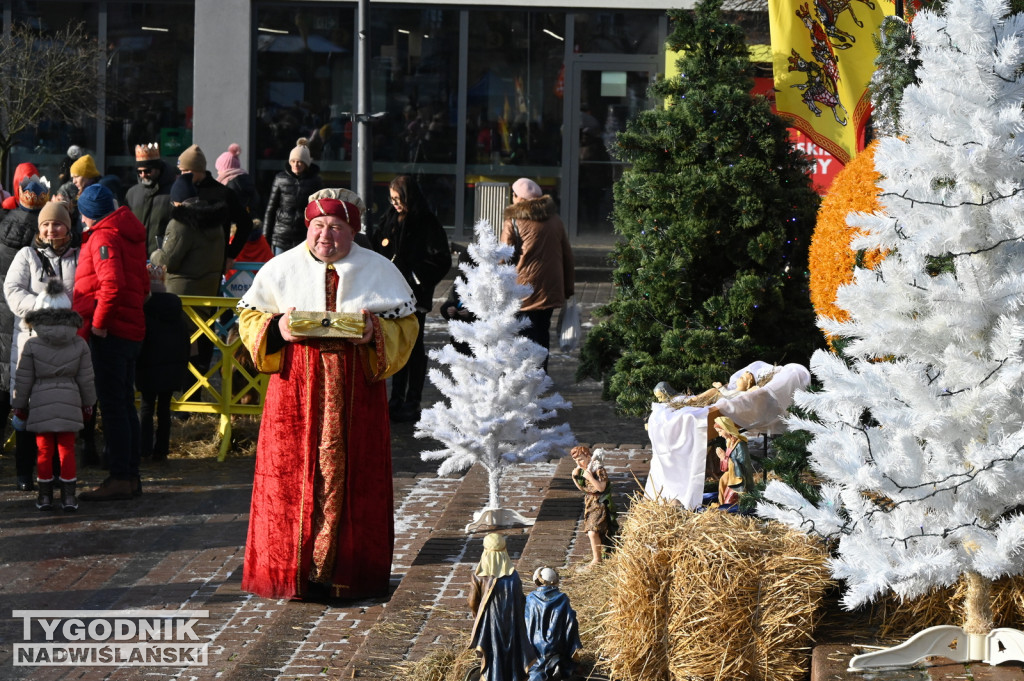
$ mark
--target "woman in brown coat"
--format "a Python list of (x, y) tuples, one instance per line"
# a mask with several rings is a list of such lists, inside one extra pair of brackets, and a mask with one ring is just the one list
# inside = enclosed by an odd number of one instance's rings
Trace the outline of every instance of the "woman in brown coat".
[[(505, 209), (501, 241), (506, 244), (512, 245), (520, 255), (516, 264), (519, 284), (529, 284), (533, 289), (532, 293), (523, 299), (519, 315), (532, 323), (520, 333), (548, 350), (550, 345), (550, 327), (553, 311), (563, 306), (567, 298), (574, 294), (574, 259), (565, 228), (551, 197), (543, 194), (539, 185), (528, 178), (521, 178), (513, 184), (513, 203)], [(542, 366), (546, 372), (548, 364), (546, 358)]]

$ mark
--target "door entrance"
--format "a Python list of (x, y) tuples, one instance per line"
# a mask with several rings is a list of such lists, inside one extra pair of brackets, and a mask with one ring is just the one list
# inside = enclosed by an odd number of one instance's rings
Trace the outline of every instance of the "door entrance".
[(570, 224), (575, 224), (575, 235), (591, 244), (613, 243), (615, 239), (611, 217), (612, 207), (612, 186), (621, 176), (627, 165), (614, 155), (616, 134), (625, 130), (627, 121), (641, 111), (650, 107), (647, 91), (655, 75), (654, 63), (626, 63), (621, 58), (614, 60), (581, 60), (574, 64), (573, 100), (576, 104), (571, 123), (566, 132), (570, 137), (569, 189), (575, 200), (570, 203)]

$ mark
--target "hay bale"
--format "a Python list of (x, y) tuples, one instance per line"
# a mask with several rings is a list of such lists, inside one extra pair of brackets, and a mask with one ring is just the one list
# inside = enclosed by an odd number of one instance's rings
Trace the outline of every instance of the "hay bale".
[[(887, 595), (871, 607), (870, 620), (878, 626), (878, 635), (881, 639), (896, 641), (905, 639), (925, 628), (941, 625), (963, 625), (962, 618), (965, 611), (966, 583), (961, 579), (955, 586), (938, 588), (916, 599), (904, 601), (893, 595)], [(1003, 577), (992, 584), (991, 605), (994, 627), (1017, 627), (1024, 616), (1024, 576)]]
[(714, 511), (696, 514), (660, 501), (636, 498), (623, 526), (620, 544), (613, 558), (614, 580), (609, 586), (611, 601), (598, 637), (599, 652), (606, 661), (611, 677), (625, 681), (671, 681), (685, 679), (769, 679), (779, 681), (804, 678), (814, 624), (820, 616), (822, 597), (830, 583), (823, 545), (801, 533), (755, 519)]

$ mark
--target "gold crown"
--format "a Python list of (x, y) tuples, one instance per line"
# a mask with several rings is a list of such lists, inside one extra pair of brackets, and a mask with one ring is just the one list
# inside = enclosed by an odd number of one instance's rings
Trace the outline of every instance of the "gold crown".
[(152, 143), (136, 145), (135, 150), (135, 157), (137, 162), (160, 160), (160, 151), (158, 143)]

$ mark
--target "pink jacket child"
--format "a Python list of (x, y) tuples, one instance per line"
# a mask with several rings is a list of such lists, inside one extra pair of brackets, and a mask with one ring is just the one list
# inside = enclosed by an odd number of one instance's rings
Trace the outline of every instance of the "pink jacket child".
[(60, 476), (59, 483), (62, 511), (77, 511), (75, 444), (76, 434), (92, 415), (92, 406), (97, 400), (89, 345), (77, 333), (82, 323), (81, 315), (71, 309), (71, 301), (61, 281), (55, 278), (48, 282), (45, 292), (39, 296), (34, 309), (26, 314), (23, 321), (33, 331), (20, 356), (15, 376), (12, 403), (16, 417), (25, 420), (27, 431), (36, 433), (38, 482), (37, 509), (44, 511), (52, 509), (54, 488), (53, 459), (56, 454), (60, 456)]

